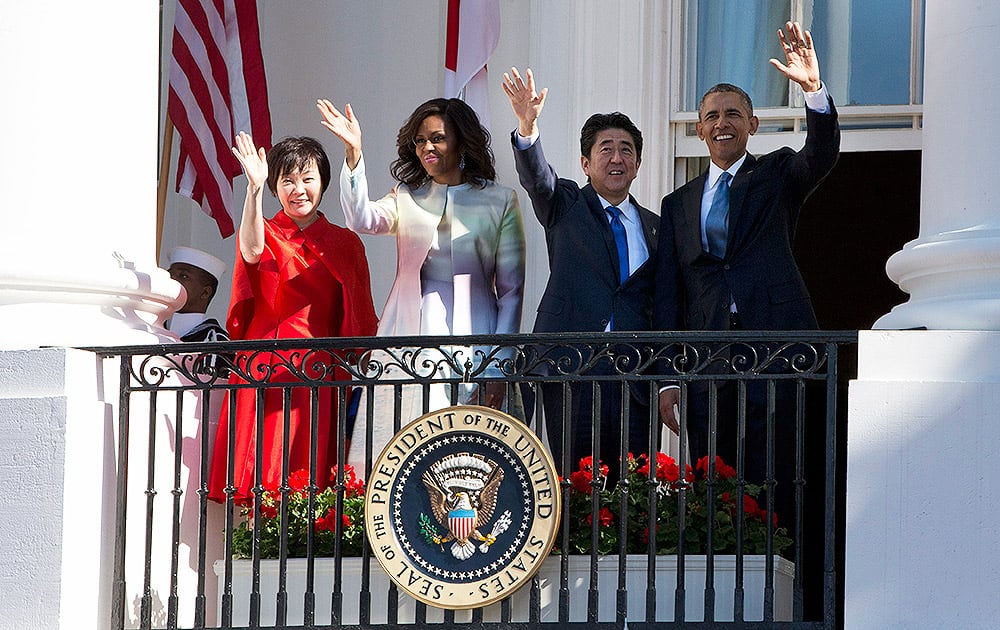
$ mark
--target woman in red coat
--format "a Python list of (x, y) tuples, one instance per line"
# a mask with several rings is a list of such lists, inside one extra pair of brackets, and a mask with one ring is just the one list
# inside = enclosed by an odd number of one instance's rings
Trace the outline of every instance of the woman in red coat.
[[(330, 163), (319, 141), (306, 137), (288, 138), (275, 145), (269, 153), (253, 144), (251, 136), (241, 132), (232, 151), (241, 163), (248, 180), (247, 194), (237, 241), (238, 246), (227, 326), (233, 340), (369, 336), (376, 332), (377, 320), (372, 302), (367, 261), (361, 241), (353, 232), (330, 223), (317, 208), (330, 181)], [(284, 449), (289, 449), (289, 471), (310, 470), (312, 391), (309, 386), (291, 388), (288, 436), (284, 439), (284, 388), (268, 387), (263, 390), (263, 432), (258, 436), (256, 388), (233, 389), (222, 408), (209, 479), (209, 497), (222, 501), (226, 499), (225, 489), (231, 482), (238, 502), (252, 497), (258, 448), (262, 454), (261, 482), (267, 489), (281, 486)], [(328, 380), (332, 376), (314, 368), (317, 361), (329, 367), (331, 356), (301, 351), (239, 353), (236, 360), (237, 372), (248, 374), (253, 381), (301, 383), (297, 371), (305, 372), (307, 378)], [(316, 483), (321, 489), (329, 485), (331, 467), (337, 463), (337, 388), (319, 387), (318, 412)], [(282, 209), (269, 219), (262, 217), (264, 184), (278, 199)], [(231, 431), (229, 406), (235, 398), (235, 424)], [(234, 373), (229, 384), (245, 384), (249, 381)], [(230, 432), (234, 439), (230, 450)]]

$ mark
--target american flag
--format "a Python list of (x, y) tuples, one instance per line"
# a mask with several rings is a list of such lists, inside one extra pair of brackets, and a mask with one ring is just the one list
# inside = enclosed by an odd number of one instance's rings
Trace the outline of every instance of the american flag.
[(489, 96), (490, 90), (486, 65), (489, 58), (497, 47), (500, 34), (500, 11), (499, 0), (449, 0), (445, 60), (445, 98), (460, 97), (476, 111), (484, 127), (489, 128)]
[(271, 147), (271, 127), (264, 67), (260, 44), (256, 0), (177, 0), (173, 39), (168, 102), (168, 114), (180, 137), (176, 191), (200, 204), (203, 210), (215, 219), (224, 238), (234, 234), (232, 179), (241, 173), (241, 167), (230, 150), (239, 131), (250, 133), (258, 146)]

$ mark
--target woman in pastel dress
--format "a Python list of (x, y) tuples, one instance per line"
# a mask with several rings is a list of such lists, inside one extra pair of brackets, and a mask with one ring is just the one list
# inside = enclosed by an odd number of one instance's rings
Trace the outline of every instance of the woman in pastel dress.
[[(362, 148), (360, 123), (349, 103), (342, 114), (328, 99), (317, 102), (324, 126), (345, 143), (345, 159), (340, 174), (341, 200), (348, 227), (358, 233), (396, 236), (397, 260), (395, 279), (381, 316), (378, 332), (380, 336), (500, 334), (519, 333), (524, 289), (525, 245), (521, 214), (515, 190), (497, 184), (489, 133), (480, 123), (473, 109), (459, 99), (436, 98), (417, 106), (397, 133), (397, 158), (389, 169), (398, 184), (381, 199), (370, 199)], [(376, 390), (372, 448), (373, 460), (394, 432), (394, 404), (391, 387)], [(506, 383), (496, 381), (488, 383), (482, 392), (472, 386), (457, 393), (457, 403), (483, 404), (499, 409), (505, 405)], [(400, 409), (400, 419), (403, 424), (423, 414), (423, 396), (419, 387), (407, 387)], [(363, 468), (367, 415), (362, 408), (354, 431), (350, 461), (360, 472)], [(427, 405), (429, 411), (450, 405), (453, 393), (447, 387), (432, 387)], [(496, 365), (491, 365), (489, 374), (500, 375)]]

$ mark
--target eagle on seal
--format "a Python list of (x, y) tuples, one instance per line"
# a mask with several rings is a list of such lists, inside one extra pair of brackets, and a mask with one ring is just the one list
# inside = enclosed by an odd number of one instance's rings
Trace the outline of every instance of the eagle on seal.
[(433, 536), (434, 544), (441, 544), (454, 540), (451, 550), (453, 557), (464, 561), (475, 553), (475, 540), (484, 543), (480, 548), (484, 551), (497, 540), (494, 532), (484, 535), (480, 530), (489, 524), (495, 511), (498, 491), (504, 476), (502, 469), (492, 460), (486, 460), (483, 456), (466, 453), (457, 453), (442, 458), (422, 474), (422, 481), (428, 492), (433, 513), (438, 522), (449, 531), (443, 536)]

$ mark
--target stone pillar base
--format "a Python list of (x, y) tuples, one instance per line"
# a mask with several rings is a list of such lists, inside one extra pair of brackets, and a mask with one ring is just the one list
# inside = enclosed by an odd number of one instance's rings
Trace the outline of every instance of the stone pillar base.
[(946, 233), (912, 241), (888, 260), (887, 269), (888, 276), (912, 297), (909, 301), (896, 307), (876, 322), (875, 329), (908, 329), (913, 328), (971, 330), (1000, 330), (1000, 230), (984, 229), (973, 229)]

